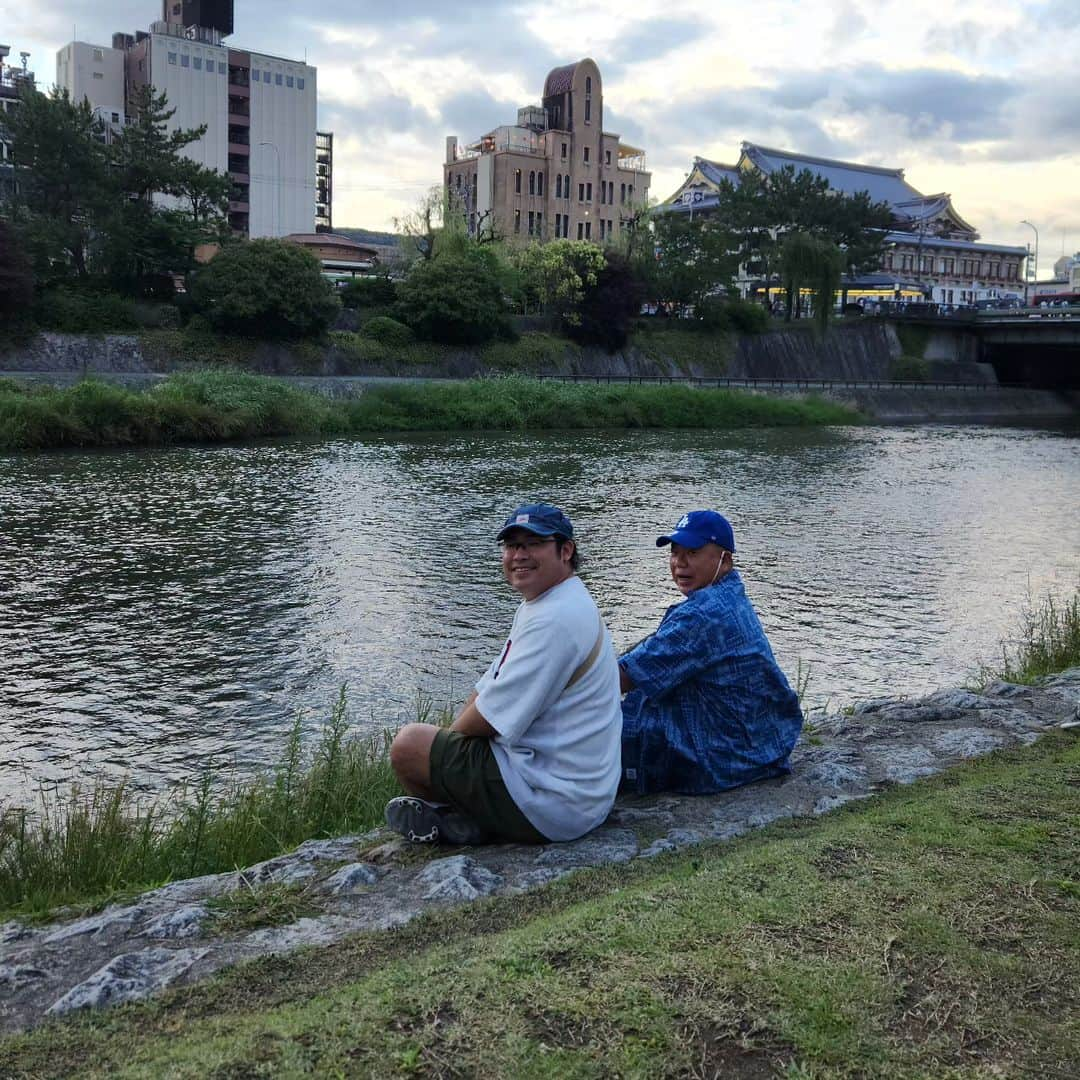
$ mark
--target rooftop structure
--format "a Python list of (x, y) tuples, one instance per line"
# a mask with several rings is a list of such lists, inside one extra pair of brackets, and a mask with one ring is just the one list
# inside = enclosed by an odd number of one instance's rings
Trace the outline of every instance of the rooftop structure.
[[(13, 66), (6, 62), (11, 50), (9, 45), (0, 45), (0, 118), (5, 113), (20, 106), (20, 93), (24, 87), (34, 88), (35, 84), (34, 72), (28, 69), (29, 52), (20, 52), (21, 66)], [(4, 201), (15, 192), (14, 170), (11, 159), (11, 145), (0, 136), (0, 202)], [(3, 125), (0, 119), (0, 131)]]

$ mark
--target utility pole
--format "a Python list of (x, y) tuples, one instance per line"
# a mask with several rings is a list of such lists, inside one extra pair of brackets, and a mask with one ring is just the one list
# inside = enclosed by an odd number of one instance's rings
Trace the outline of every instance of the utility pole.
[(1025, 276), (1025, 306), (1028, 306), (1028, 283), (1034, 286), (1037, 285), (1038, 262), (1039, 246), (1039, 236), (1038, 229), (1031, 222), (1024, 219), (1020, 223), (1026, 225), (1032, 229), (1035, 235), (1034, 260), (1033, 264), (1028, 259), (1028, 265)]

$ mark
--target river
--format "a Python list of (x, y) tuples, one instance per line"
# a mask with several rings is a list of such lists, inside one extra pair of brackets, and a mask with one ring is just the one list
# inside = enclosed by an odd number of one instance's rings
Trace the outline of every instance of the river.
[(415, 717), (417, 697), (461, 699), (504, 638), (517, 598), (501, 580), (494, 533), (515, 503), (543, 497), (557, 502), (574, 518), (589, 583), (621, 649), (652, 631), (666, 605), (678, 599), (653, 539), (688, 508), (717, 506), (734, 521), (739, 568), (788, 676), (809, 671), (806, 703), (836, 708), (876, 696), (919, 693), (968, 681), (1016, 625), (1027, 596), (1050, 590), (1066, 596), (1080, 583), (1080, 437), (1051, 430), (924, 426), (786, 430), (432, 435), (0, 457), (0, 800), (28, 802), (38, 784), (128, 774), (139, 788), (161, 788), (207, 767), (272, 764), (298, 709), (313, 729), (326, 717), (339, 686), (348, 683), (351, 717), (358, 727), (380, 729)]

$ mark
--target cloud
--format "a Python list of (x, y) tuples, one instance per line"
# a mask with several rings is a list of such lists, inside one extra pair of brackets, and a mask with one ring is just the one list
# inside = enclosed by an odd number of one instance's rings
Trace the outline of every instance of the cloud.
[(500, 100), (480, 88), (466, 90), (451, 96), (441, 103), (439, 121), (445, 134), (456, 134), (469, 141), (487, 133), (498, 125), (516, 123), (517, 103)]
[(709, 28), (698, 19), (678, 18), (657, 18), (635, 22), (629, 31), (619, 34), (610, 54), (611, 59), (605, 65), (606, 70), (612, 71), (630, 64), (656, 59), (705, 36)]

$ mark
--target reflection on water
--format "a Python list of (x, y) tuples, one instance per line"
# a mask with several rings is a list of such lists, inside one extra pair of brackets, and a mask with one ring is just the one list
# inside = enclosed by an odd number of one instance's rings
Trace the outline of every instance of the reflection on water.
[(96, 771), (130, 772), (139, 784), (160, 785), (212, 763), (272, 763), (297, 708), (317, 723), (345, 681), (357, 723), (385, 726), (411, 717), (417, 692), (461, 697), (503, 638), (517, 599), (501, 582), (493, 534), (514, 503), (545, 497), (562, 505), (575, 521), (585, 561), (583, 573), (622, 647), (649, 633), (666, 605), (678, 599), (653, 539), (688, 508), (715, 505), (735, 523), (739, 564), (785, 671), (810, 665), (810, 701), (840, 705), (883, 694), (916, 693), (965, 680), (1013, 626), (1028, 591), (1071, 590), (1080, 578), (1080, 440), (1048, 431), (944, 428), (432, 436), (0, 458), (0, 795), (25, 799), (34, 780), (83, 778)]

